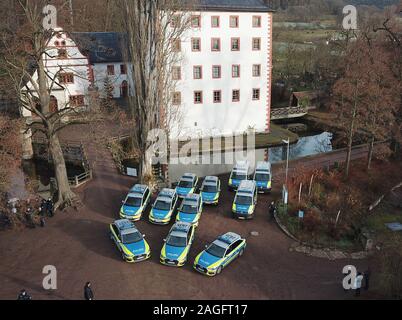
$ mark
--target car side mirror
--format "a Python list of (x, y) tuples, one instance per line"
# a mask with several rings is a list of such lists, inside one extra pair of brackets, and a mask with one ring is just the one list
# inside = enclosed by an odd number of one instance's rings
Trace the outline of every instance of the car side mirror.
[(121, 201), (123, 205), (125, 202), (124, 200)]
[(146, 236), (145, 234), (142, 235), (144, 239)]
[(209, 248), (208, 247), (208, 245), (205, 245), (205, 249)]
[(163, 242), (166, 242), (166, 239), (163, 239)]

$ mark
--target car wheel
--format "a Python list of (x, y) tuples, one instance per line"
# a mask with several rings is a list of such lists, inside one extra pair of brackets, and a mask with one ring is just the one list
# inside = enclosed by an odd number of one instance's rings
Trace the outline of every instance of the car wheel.
[(217, 270), (216, 274), (220, 274), (222, 271), (222, 266), (220, 266)]
[(238, 256), (241, 257), (244, 253), (244, 249), (241, 249)]

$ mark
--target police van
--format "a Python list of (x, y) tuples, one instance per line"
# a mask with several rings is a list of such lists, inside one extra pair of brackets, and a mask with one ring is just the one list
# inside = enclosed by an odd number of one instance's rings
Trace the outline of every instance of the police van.
[(236, 193), (233, 204), (232, 209), (233, 214), (235, 218), (242, 219), (253, 219), (254, 213), (257, 203), (258, 192), (257, 190), (256, 181), (246, 180), (241, 182)]
[(250, 179), (249, 178), (250, 170), (250, 166), (248, 162), (249, 161), (238, 161), (234, 167), (233, 168), (231, 172), (228, 184), (229, 190), (235, 190), (238, 188), (242, 181)]
[(257, 163), (254, 175), (254, 182), (255, 180), (257, 186), (258, 192), (263, 193), (267, 193), (271, 192), (272, 188), (272, 174), (271, 163), (269, 162), (262, 161)]

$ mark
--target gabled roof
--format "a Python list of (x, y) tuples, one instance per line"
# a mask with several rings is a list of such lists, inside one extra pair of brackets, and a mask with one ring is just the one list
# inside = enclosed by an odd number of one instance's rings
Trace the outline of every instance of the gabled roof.
[(128, 41), (126, 33), (112, 32), (74, 32), (70, 35), (79, 47), (82, 53), (87, 55), (91, 64), (96, 63), (108, 63), (128, 61), (128, 53), (125, 52), (128, 47), (127, 45)]
[(183, 0), (184, 3), (188, 5), (189, 8), (193, 8), (194, 10), (207, 11), (222, 11), (245, 12), (270, 12), (274, 11), (270, 5), (268, 0), (197, 0), (194, 4), (194, 0)]

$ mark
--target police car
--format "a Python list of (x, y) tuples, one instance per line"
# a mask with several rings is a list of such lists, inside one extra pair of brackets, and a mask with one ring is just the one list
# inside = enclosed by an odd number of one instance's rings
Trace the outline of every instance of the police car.
[(258, 162), (255, 171), (254, 176), (254, 180), (256, 183), (258, 190), (259, 193), (271, 192), (272, 188), (272, 173), (271, 166), (270, 162), (266, 162), (264, 161), (262, 162)]
[(185, 173), (181, 178), (177, 185), (176, 190), (177, 193), (180, 198), (183, 198), (189, 194), (194, 193), (196, 190), (197, 185), (198, 181), (198, 177), (194, 174), (190, 173)]
[(143, 185), (135, 184), (130, 190), (124, 201), (122, 202), (123, 204), (120, 210), (120, 217), (123, 219), (128, 219), (134, 221), (140, 220), (143, 213), (150, 202), (151, 198), (151, 194), (150, 190), (147, 185)]
[(125, 219), (120, 219), (122, 220), (117, 220), (109, 226), (110, 230), (110, 237), (114, 242), (121, 253), (123, 259), (127, 262), (133, 263), (143, 261), (150, 258), (151, 253), (150, 248), (148, 244), (145, 240), (143, 234), (141, 234), (134, 224), (134, 223), (129, 220)]
[(195, 226), (189, 223), (185, 222), (176, 222), (172, 227), (169, 233), (167, 238), (165, 239), (165, 243), (161, 251), (160, 262), (165, 265), (178, 267), (182, 266), (186, 263), (189, 252), (194, 239), (195, 230)]
[(257, 197), (258, 193), (255, 181), (248, 180), (246, 181), (242, 181), (236, 193), (233, 204), (232, 209), (234, 216), (240, 219), (252, 219), (254, 214), (255, 209), (257, 204)]
[(153, 205), (149, 215), (149, 221), (154, 224), (165, 225), (169, 223), (174, 212), (178, 201), (178, 197), (176, 191), (173, 189), (169, 189), (165, 188), (159, 193)]
[(199, 220), (201, 216), (202, 210), (202, 203), (201, 196), (197, 194), (190, 194), (185, 197), (180, 206), (178, 210), (178, 213), (176, 219), (177, 221), (181, 221), (190, 223), (196, 226), (198, 226)]
[(202, 202), (205, 204), (211, 204), (218, 205), (219, 201), (220, 194), (221, 188), (221, 184), (219, 178), (215, 176), (206, 176), (204, 180), (201, 187), (200, 191), (201, 191)]
[(200, 253), (196, 258), (193, 265), (194, 269), (203, 274), (210, 276), (214, 276), (220, 274), (223, 268), (224, 268), (236, 258), (242, 256), (246, 247), (246, 240), (239, 235), (233, 232), (229, 232), (221, 236), (209, 245), (207, 246), (205, 250)]
[(238, 161), (234, 167), (233, 168), (231, 172), (228, 184), (229, 190), (236, 190), (239, 186), (242, 181), (247, 180), (248, 180), (250, 172), (250, 166), (248, 162), (246, 161)]

